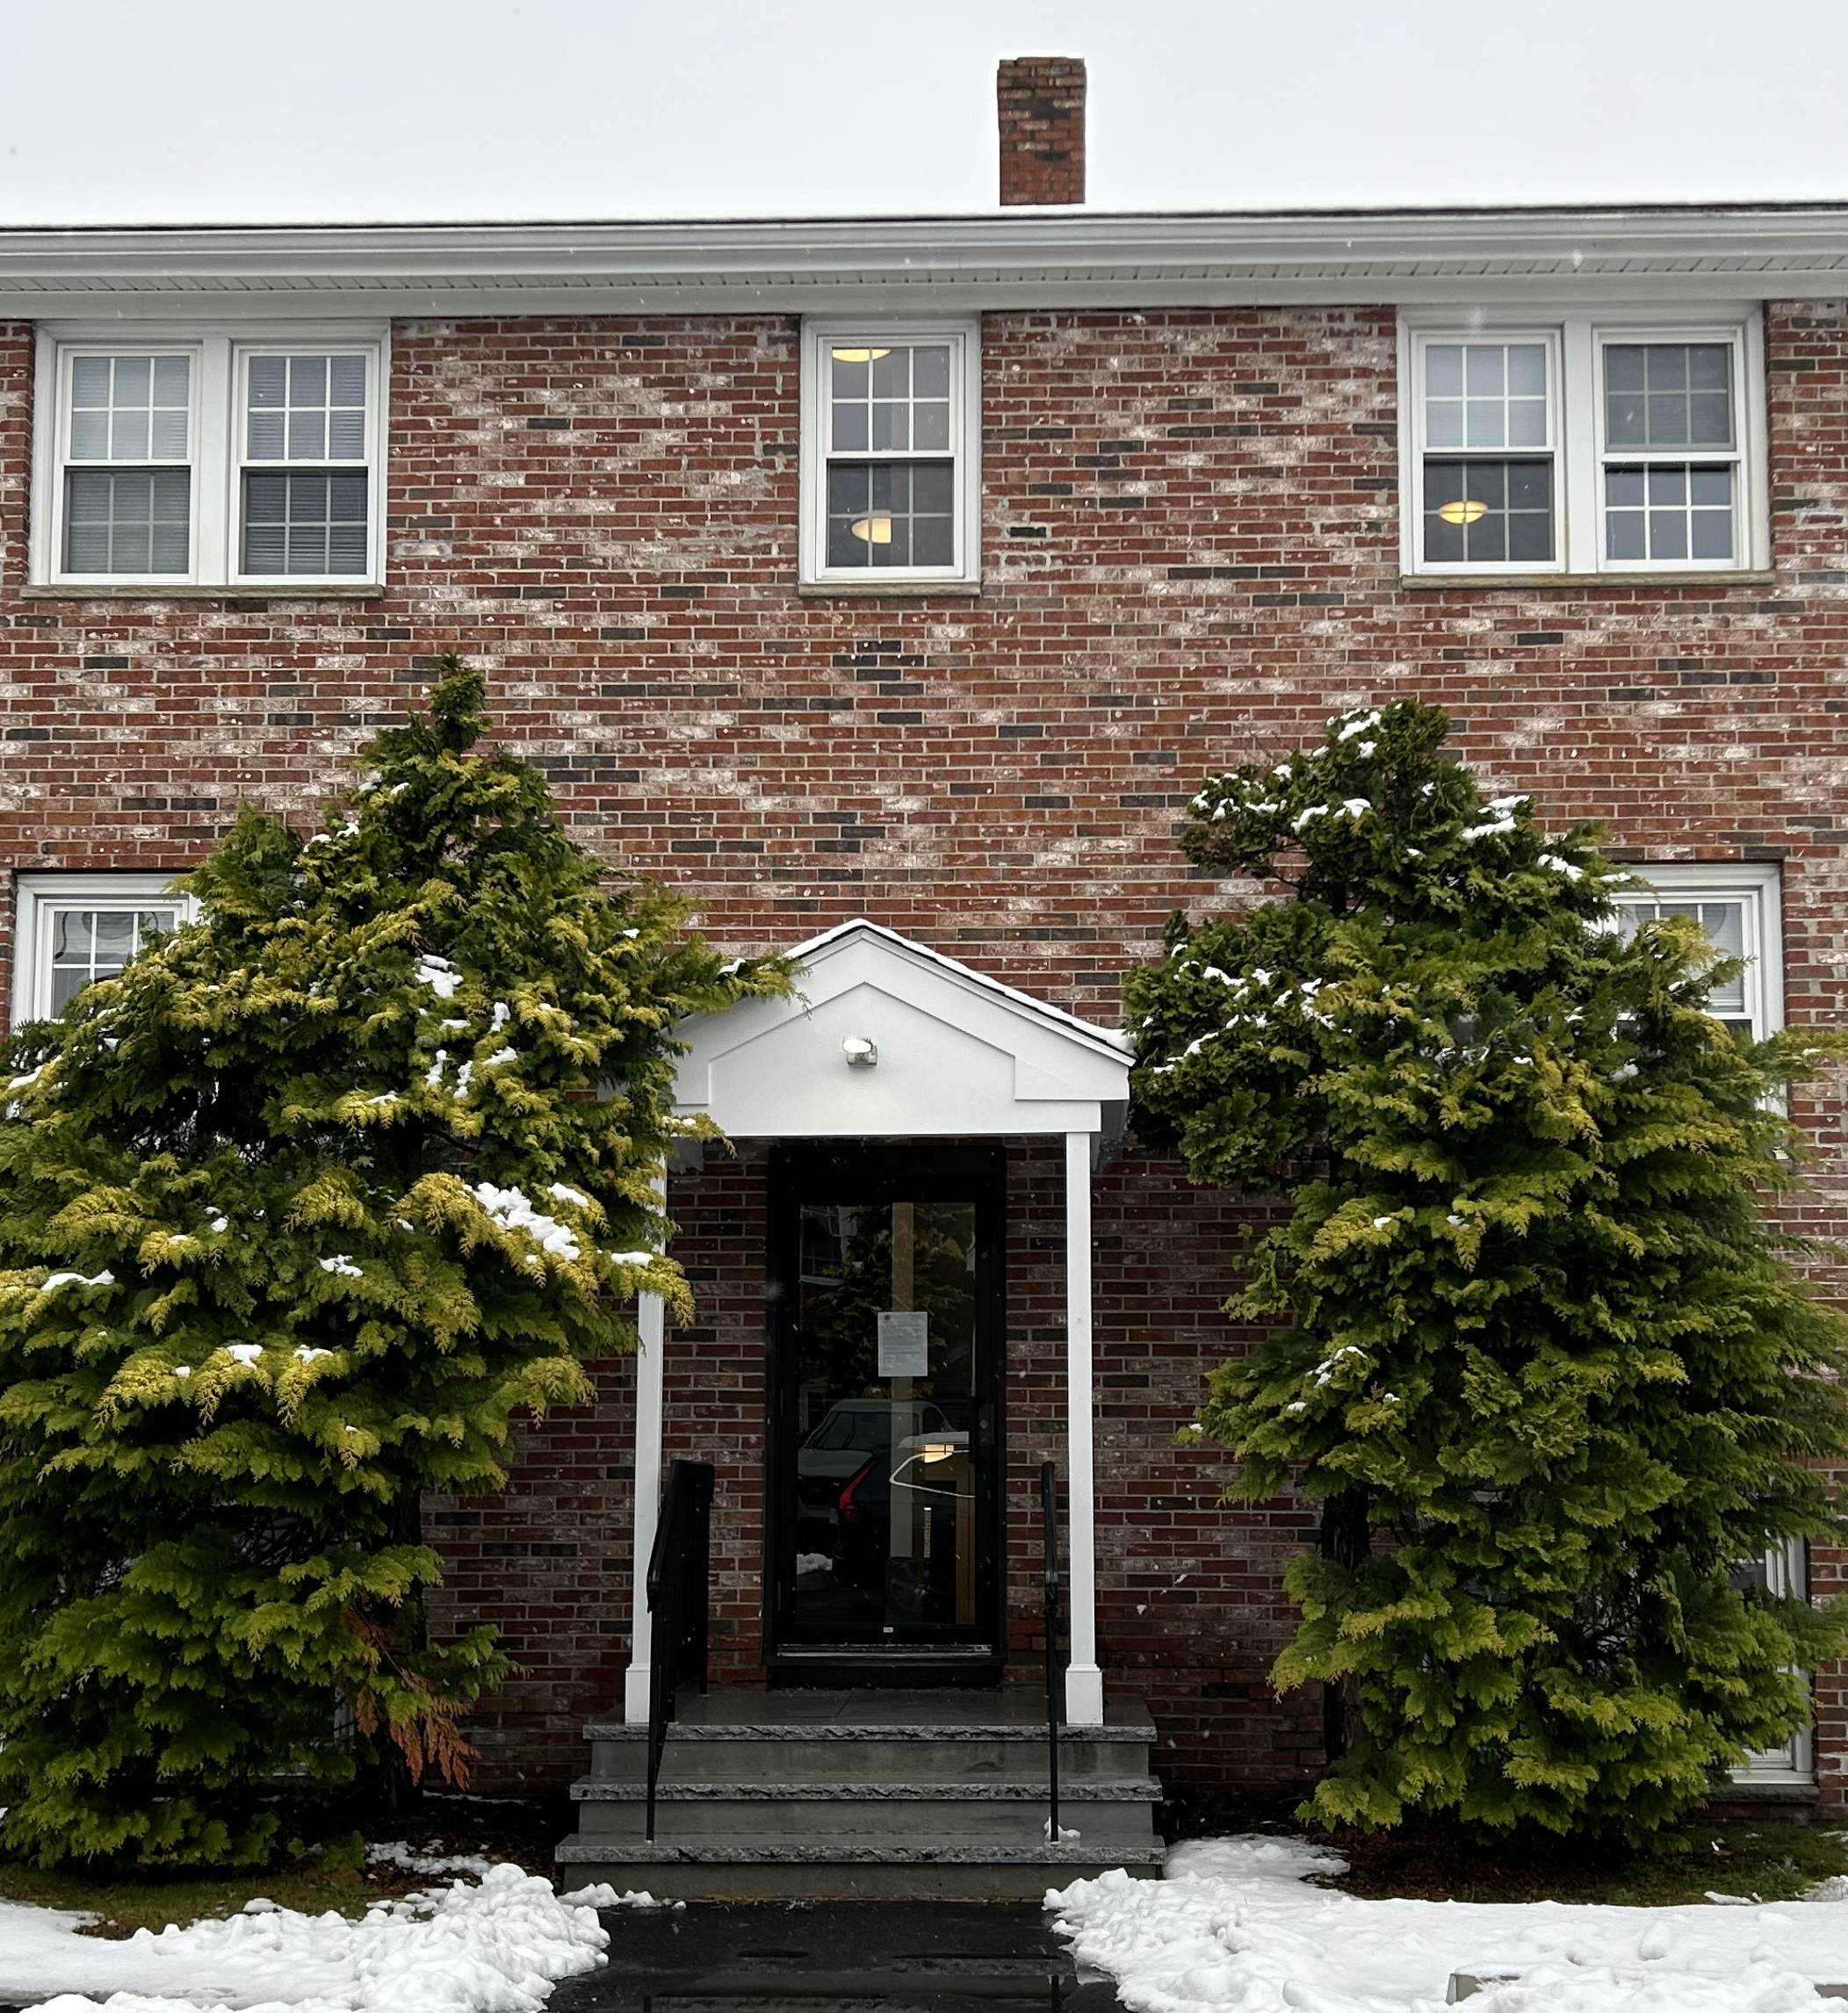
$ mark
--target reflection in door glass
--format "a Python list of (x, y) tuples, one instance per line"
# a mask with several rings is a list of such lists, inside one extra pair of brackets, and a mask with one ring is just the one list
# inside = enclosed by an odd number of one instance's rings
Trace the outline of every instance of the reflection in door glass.
[(975, 1620), (974, 1499), (976, 1205), (964, 1202), (893, 1202), (864, 1206), (805, 1202), (800, 1211), (798, 1330), (801, 1441), (796, 1464), (796, 1619), (835, 1640), (928, 1639), (935, 1629), (970, 1627)]

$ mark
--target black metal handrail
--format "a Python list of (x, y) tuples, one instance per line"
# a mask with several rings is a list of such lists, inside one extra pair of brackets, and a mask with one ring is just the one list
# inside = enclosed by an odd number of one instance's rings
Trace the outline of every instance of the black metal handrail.
[(1063, 1677), (1058, 1657), (1060, 1575), (1058, 1550), (1058, 1501), (1055, 1464), (1048, 1461), (1041, 1465), (1040, 1487), (1044, 1550), (1043, 1572), (1045, 1682), (1048, 1728), (1049, 1804), (1048, 1842), (1056, 1847), (1060, 1842), (1058, 1755), (1061, 1721), (1064, 1716)]
[(682, 1684), (697, 1680), (703, 1693), (706, 1690), (709, 1634), (710, 1526), (716, 1471), (711, 1464), (675, 1460), (670, 1465), (646, 1574), (647, 1607), (652, 1619), (646, 1822), (646, 1839), (654, 1841), (656, 1792), (668, 1725), (675, 1716), (677, 1691)]

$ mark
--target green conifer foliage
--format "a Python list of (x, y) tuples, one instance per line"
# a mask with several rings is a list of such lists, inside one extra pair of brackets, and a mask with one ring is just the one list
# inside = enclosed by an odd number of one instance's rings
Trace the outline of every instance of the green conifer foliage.
[(487, 1626), (441, 1643), (424, 1630), (420, 1596), (440, 1575), (420, 1527), (422, 1493), (482, 1494), (503, 1483), (514, 1418), (592, 1396), (582, 1361), (632, 1346), (632, 1302), (645, 1288), (689, 1310), (653, 1185), (674, 1136), (675, 1021), (787, 984), (780, 967), (726, 964), (686, 927), (677, 898), (608, 873), (564, 834), (540, 772), (503, 751), (481, 754), (483, 680), (450, 662), (426, 717), (379, 735), (367, 754), (377, 772), (310, 838), (250, 808), (187, 881), (202, 916), (13, 1042), (0, 1150), (0, 1783), (6, 1846), (45, 1861), (107, 1855), (148, 1863), (262, 1860), (281, 1835), (292, 1800), (379, 1765), (462, 1779), (467, 1752), (457, 1720), (509, 1667)]
[(1765, 1211), (1796, 1180), (1779, 1093), (1839, 1046), (1809, 1028), (1747, 1044), (1703, 1010), (1722, 964), (1689, 921), (1618, 930), (1592, 828), (1548, 839), (1527, 798), (1485, 800), (1468, 770), (1442, 752), (1449, 723), (1437, 709), (1402, 702), (1332, 722), (1320, 747), (1207, 778), (1182, 840), (1188, 856), (1220, 872), (1290, 885), (1235, 919), (1168, 927), (1166, 960), (1130, 977), (1138, 1135), (1180, 1151), (1195, 1180), (1284, 1197), (1288, 1210), (1256, 1242), (1237, 1312), (1281, 1330), (1214, 1374), (1198, 1428), (1234, 1452), (1242, 1497), (1264, 1500), (1292, 1483), (1323, 1506), (1323, 1543), (1288, 1576), (1303, 1620), (1273, 1673), (1279, 1690), (1322, 1681), (1332, 1764), (1303, 1811), (1321, 1822), (1390, 1826), (1410, 1811), (1450, 1813), (1477, 1827), (1644, 1836), (1699, 1803), (1714, 1778), (1802, 1722), (1801, 1667), (1837, 1646), (1836, 1625), (1802, 1602), (1738, 1591), (1735, 1569), (1777, 1540), (1841, 1529), (1825, 1467), (1848, 1448), (1840, 1370), (1848, 1328), (1792, 1271), (1793, 1247)]

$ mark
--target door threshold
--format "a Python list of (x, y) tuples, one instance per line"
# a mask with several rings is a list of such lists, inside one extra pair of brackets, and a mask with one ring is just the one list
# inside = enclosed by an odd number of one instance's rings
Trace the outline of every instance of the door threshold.
[(992, 1689), (1000, 1686), (1005, 1659), (989, 1651), (961, 1652), (920, 1647), (857, 1654), (850, 1649), (784, 1650), (768, 1659), (767, 1676), (769, 1688), (875, 1689), (951, 1686)]

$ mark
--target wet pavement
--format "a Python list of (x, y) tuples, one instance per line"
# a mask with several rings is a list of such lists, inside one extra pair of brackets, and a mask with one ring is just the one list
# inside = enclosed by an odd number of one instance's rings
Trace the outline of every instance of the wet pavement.
[(604, 1911), (602, 1919), (611, 1937), (605, 1969), (560, 1983), (548, 2002), (548, 2013), (1117, 2013), (1118, 2003), (1109, 1980), (1078, 1973), (1064, 1944), (1037, 1905), (1015, 1903), (846, 1901), (803, 1903), (689, 1903), (679, 1909)]

